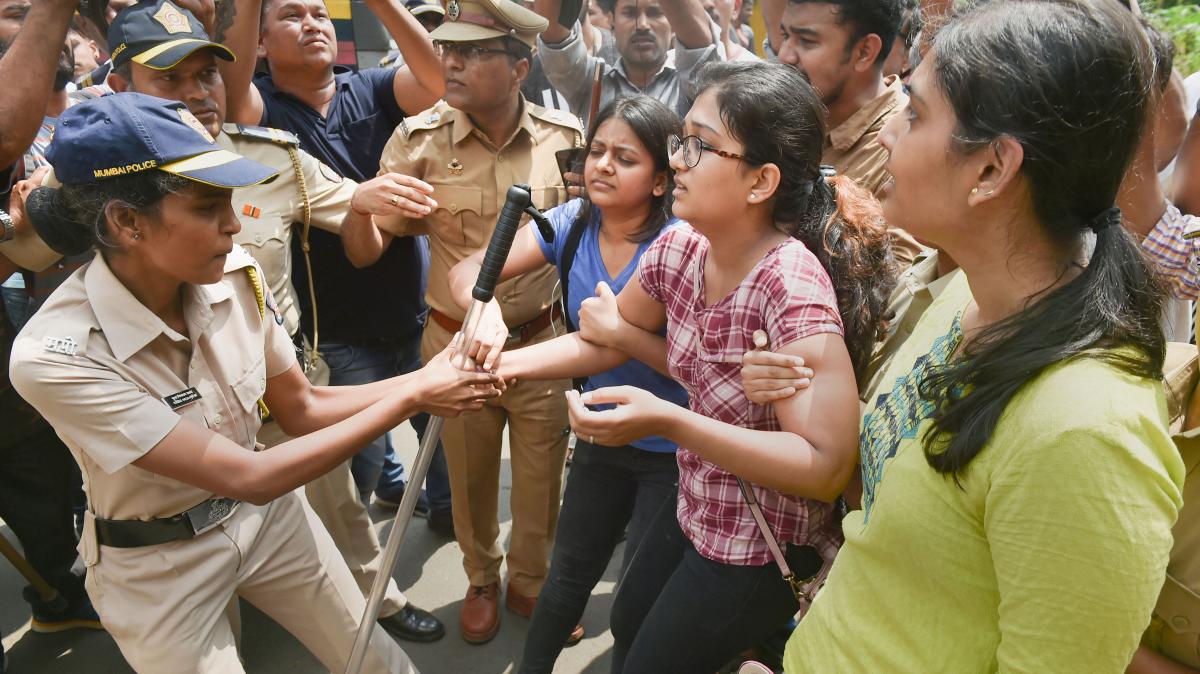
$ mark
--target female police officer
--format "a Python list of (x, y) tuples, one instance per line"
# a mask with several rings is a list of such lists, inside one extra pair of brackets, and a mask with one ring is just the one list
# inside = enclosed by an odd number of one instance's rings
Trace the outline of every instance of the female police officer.
[[(362, 445), (420, 410), (451, 416), (498, 394), (491, 375), (456, 370), (445, 352), (418, 373), (359, 387), (311, 387), (302, 373), (272, 299), (252, 258), (231, 242), (239, 227), (230, 202), (230, 189), (273, 179), (274, 171), (220, 148), (180, 103), (129, 93), (88, 101), (63, 113), (48, 157), (63, 187), (36, 191), (28, 208), (43, 237), (90, 240), (102, 253), (59, 288), (17, 339), (11, 363), (12, 384), (47, 418), (71, 450), (83, 471), (90, 506), (80, 550), (88, 567), (86, 587), (105, 625), (135, 670), (162, 672), (242, 672), (224, 609), (235, 592), (269, 614), (301, 640), (328, 669), (342, 671), (365, 601), (321, 524), (292, 490), (346, 460)], [(395, 642), (377, 633), (367, 667), (374, 671), (408, 671), (412, 666)], [(262, 452), (253, 451), (263, 403), (294, 440)]]

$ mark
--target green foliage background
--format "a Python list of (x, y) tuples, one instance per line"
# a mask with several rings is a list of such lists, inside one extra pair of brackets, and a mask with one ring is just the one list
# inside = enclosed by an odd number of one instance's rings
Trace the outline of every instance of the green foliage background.
[(1185, 77), (1200, 70), (1200, 0), (1143, 0), (1140, 4), (1153, 23), (1170, 34), (1173, 38), (1177, 49), (1175, 68)]

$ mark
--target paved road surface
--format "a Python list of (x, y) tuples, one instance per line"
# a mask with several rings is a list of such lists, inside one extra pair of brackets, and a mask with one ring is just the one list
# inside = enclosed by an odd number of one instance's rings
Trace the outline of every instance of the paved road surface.
[[(461, 640), (456, 620), (467, 585), (455, 541), (436, 535), (419, 518), (410, 525), (394, 577), (415, 605), (431, 610), (447, 625), (447, 637), (434, 644), (403, 644), (406, 650), (423, 673), (499, 674), (516, 670), (529, 621), (501, 609), (502, 626), (498, 635), (491, 643), (475, 647)], [(131, 671), (110, 637), (104, 633), (78, 630), (51, 635), (30, 633), (28, 607), (21, 598), (22, 578), (0, 557), (0, 632), (9, 657), (9, 674), (125, 673)], [(243, 654), (247, 672), (271, 674), (309, 674), (323, 671), (318, 662), (288, 633), (252, 607), (243, 603)], [(615, 580), (623, 549), (618, 547), (604, 579), (596, 589), (583, 620), (587, 635), (581, 644), (563, 651), (556, 672), (597, 674), (608, 671), (612, 639), (607, 627)], [(394, 432), (393, 438), (407, 466), (416, 452), (416, 436), (407, 425)], [(507, 540), (511, 525), (507, 502), (511, 483), (506, 457), (501, 496), (501, 538)], [(383, 538), (391, 531), (391, 514), (373, 507), (371, 512)], [(0, 525), (0, 534), (16, 540), (8, 529)]]

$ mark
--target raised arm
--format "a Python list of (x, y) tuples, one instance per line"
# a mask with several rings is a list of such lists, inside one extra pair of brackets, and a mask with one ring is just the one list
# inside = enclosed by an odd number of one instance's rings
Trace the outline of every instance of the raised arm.
[[(22, 157), (34, 139), (41, 124), (50, 97), (57, 62), (62, 53), (69, 21), (78, 3), (74, 0), (34, 0), (30, 6), (14, 3), (5, 8), (5, 13), (18, 13), (25, 16), (22, 27), (0, 61), (0, 82), (5, 83), (0, 89), (0, 166), (9, 166)], [(19, 18), (6, 16), (10, 20)]]
[(778, 54), (786, 38), (786, 33), (782, 25), (784, 11), (788, 0), (760, 0), (764, 22), (767, 33), (767, 40), (772, 51)]
[(218, 6), (214, 40), (223, 44), (235, 54), (236, 60), (231, 63), (218, 58), (218, 65), (226, 88), (226, 120), (231, 122), (249, 125), (261, 125), (264, 109), (261, 94), (253, 83), (253, 79), (257, 57), (263, 0), (226, 0)]
[(548, 20), (549, 26), (540, 36), (545, 42), (553, 44), (562, 43), (569, 37), (572, 27), (575, 23), (575, 18), (571, 18), (569, 23), (565, 24), (559, 23), (559, 19), (562, 4), (561, 0), (535, 0), (533, 8), (535, 12)]
[(399, 49), (405, 64), (396, 70), (393, 82), (394, 95), (398, 106), (409, 114), (431, 107), (444, 95), (445, 86), (441, 61), (434, 50), (433, 43), (428, 33), (409, 11), (397, 0), (366, 0), (365, 4), (385, 27)]
[(660, 0), (662, 9), (671, 26), (680, 45), (688, 49), (699, 49), (713, 44), (712, 24), (709, 16), (705, 11), (698, 0)]

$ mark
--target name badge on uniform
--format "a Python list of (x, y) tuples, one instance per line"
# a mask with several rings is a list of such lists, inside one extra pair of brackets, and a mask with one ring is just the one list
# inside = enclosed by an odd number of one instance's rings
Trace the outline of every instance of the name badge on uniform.
[(165, 396), (163, 400), (171, 410), (176, 410), (200, 399), (201, 396), (195, 387), (191, 387), (182, 391)]
[(63, 338), (46, 336), (44, 340), (44, 348), (48, 351), (67, 355), (74, 356), (76, 352), (77, 344), (72, 336)]

